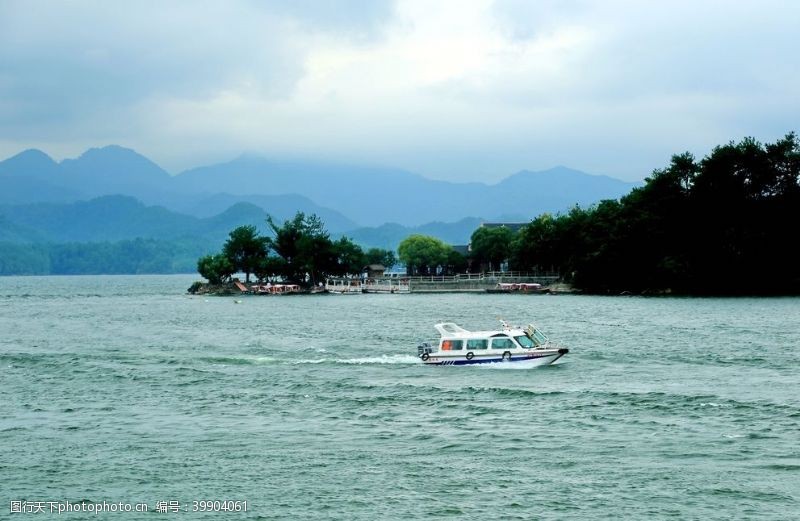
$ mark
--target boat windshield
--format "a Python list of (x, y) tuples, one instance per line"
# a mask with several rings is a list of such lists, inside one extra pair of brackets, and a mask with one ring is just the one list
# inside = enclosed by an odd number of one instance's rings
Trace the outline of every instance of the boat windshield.
[(524, 348), (533, 348), (535, 345), (532, 339), (527, 336), (523, 335), (520, 336), (516, 336), (514, 337), (517, 342)]
[[(525, 330), (526, 337), (534, 344), (530, 347), (538, 347), (548, 342), (548, 338), (540, 331), (536, 328), (531, 325), (529, 325)], [(522, 341), (518, 339), (521, 345), (525, 346)]]

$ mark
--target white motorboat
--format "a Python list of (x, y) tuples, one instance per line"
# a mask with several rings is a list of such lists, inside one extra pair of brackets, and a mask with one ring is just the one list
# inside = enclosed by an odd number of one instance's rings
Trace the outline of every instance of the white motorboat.
[(418, 355), (424, 363), (434, 365), (465, 365), (491, 363), (517, 363), (532, 367), (551, 364), (568, 353), (569, 349), (553, 343), (538, 328), (531, 324), (524, 328), (510, 325), (501, 319), (501, 330), (485, 331), (469, 331), (453, 323), (439, 323), (434, 326), (440, 334), (439, 342), (424, 342), (418, 346)]

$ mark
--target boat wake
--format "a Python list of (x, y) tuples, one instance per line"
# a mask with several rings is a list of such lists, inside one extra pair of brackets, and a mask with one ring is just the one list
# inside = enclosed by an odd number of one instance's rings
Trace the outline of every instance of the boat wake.
[(387, 355), (367, 357), (349, 358), (319, 357), (321, 358), (291, 359), (269, 356), (238, 356), (216, 357), (204, 357), (200, 360), (216, 365), (303, 365), (326, 364), (361, 365), (401, 365), (422, 364), (421, 360), (414, 355)]
[(422, 363), (418, 357), (410, 355), (381, 355), (383, 356), (364, 357), (344, 359), (329, 358), (297, 360), (292, 363), (297, 364), (311, 364), (328, 363), (354, 365), (378, 365), (417, 364)]

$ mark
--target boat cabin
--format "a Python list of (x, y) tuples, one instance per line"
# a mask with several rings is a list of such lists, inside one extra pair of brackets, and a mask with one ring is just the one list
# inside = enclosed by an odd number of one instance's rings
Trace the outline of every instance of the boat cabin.
[(511, 327), (504, 323), (503, 331), (482, 331), (472, 332), (464, 329), (453, 323), (442, 323), (434, 325), (441, 335), (439, 343), (439, 351), (470, 351), (495, 350), (503, 352), (513, 349), (532, 349), (541, 348), (548, 342), (548, 338), (532, 324), (523, 329)]

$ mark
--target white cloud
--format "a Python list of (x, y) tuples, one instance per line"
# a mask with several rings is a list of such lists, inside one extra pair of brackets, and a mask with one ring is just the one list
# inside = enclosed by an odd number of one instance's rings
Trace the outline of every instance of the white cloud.
[(13, 153), (32, 144), (48, 150), (68, 150), (115, 141), (138, 149), (173, 170), (249, 150), (276, 156), (299, 156), (395, 166), (442, 178), (495, 180), (523, 168), (536, 169), (561, 164), (629, 179), (641, 178), (665, 164), (670, 154), (689, 149), (702, 156), (713, 145), (750, 134), (767, 141), (794, 129), (800, 110), (796, 95), (800, 83), (795, 23), (800, 8), (784, 3), (675, 2), (667, 4), (629, 2), (409, 1), (392, 5), (370, 2), (179, 3), (122, 5), (90, 2), (51, 4), (5, 3), (0, 13), (0, 83), (0, 152)]

